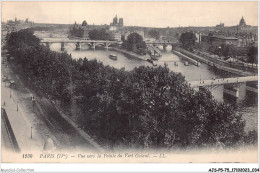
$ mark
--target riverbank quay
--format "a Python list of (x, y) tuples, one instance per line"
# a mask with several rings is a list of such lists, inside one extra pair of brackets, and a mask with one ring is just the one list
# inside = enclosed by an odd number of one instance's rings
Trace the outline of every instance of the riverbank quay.
[(176, 55), (181, 57), (187, 60), (193, 64), (197, 66), (201, 65), (200, 64), (200, 62), (198, 62), (198, 61), (191, 58), (177, 51), (173, 50), (172, 52)]
[(242, 83), (245, 82), (256, 81), (258, 80), (258, 76), (246, 76), (248, 77), (244, 77), (228, 78), (216, 79), (212, 80), (192, 81), (188, 82), (189, 86), (193, 88), (207, 86), (219, 85), (226, 84)]
[[(25, 82), (25, 76), (21, 75), (22, 68), (17, 68), (16, 64), (9, 63), (7, 68), (2, 64), (2, 74), (15, 82), (16, 87), (10, 87), (10, 81), (2, 82), (2, 104), (6, 111), (19, 146), (22, 151), (36, 150), (40, 152), (44, 151), (49, 140), (53, 141), (53, 145), (52, 150), (59, 151), (65, 150), (78, 151), (100, 151), (101, 147), (87, 134), (69, 117), (64, 114), (61, 114), (55, 107), (54, 103), (50, 100), (46, 98), (41, 94), (37, 93), (29, 88), (29, 83)], [(31, 99), (33, 94), (35, 101), (34, 105)]]
[(12, 73), (10, 67), (4, 67), (2, 64), (2, 73), (4, 76), (8, 76), (8, 78), (13, 80), (16, 84), (16, 88), (11, 88), (9, 81), (1, 82), (1, 89), (2, 93), (1, 97), (2, 101), (2, 106), (5, 110), (12, 130), (16, 139), (21, 152), (24, 152), (32, 150), (42, 151), (44, 146), (45, 140), (46, 138), (40, 135), (39, 129), (37, 125), (38, 122), (35, 116), (35, 112), (31, 108), (29, 104), (30, 100), (30, 93), (25, 93), (23, 89), (17, 87), (17, 83), (20, 83), (16, 79), (15, 74)]
[(9, 151), (14, 152), (20, 152), (20, 149), (14, 134), (8, 118), (5, 109), (3, 108), (4, 104), (1, 109), (1, 133), (2, 131), (1, 140), (2, 141), (1, 144), (2, 146)]
[(237, 68), (243, 70), (248, 70), (253, 72), (257, 72), (258, 66), (257, 64), (251, 64), (243, 62), (239, 61), (241, 62), (231, 61), (226, 61), (222, 59), (216, 58), (215, 58), (216, 56), (209, 54), (209, 53), (198, 50), (196, 50), (196, 51), (198, 55), (206, 58), (213, 61), (214, 62), (218, 62), (220, 64), (230, 66), (230, 65), (235, 68)]
[(230, 67), (226, 65), (223, 65), (221, 62), (220, 64), (216, 62), (214, 62), (203, 57), (197, 55), (193, 53), (187, 51), (180, 48), (177, 49), (179, 50), (173, 50), (188, 56), (190, 58), (191, 58), (200, 62), (202, 62), (217, 69), (233, 74), (241, 76), (254, 76), (255, 74), (251, 72), (245, 71), (238, 69)]
[(123, 54), (128, 57), (132, 58), (141, 59), (139, 60), (148, 61), (146, 60), (151, 59), (149, 55), (139, 55), (133, 52), (117, 48), (113, 47), (111, 47), (110, 50), (111, 50), (122, 53)]

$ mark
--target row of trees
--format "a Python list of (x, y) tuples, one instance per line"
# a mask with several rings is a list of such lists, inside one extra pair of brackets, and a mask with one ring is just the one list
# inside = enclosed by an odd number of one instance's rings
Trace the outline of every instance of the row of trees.
[[(240, 56), (245, 54), (245, 50), (240, 49), (237, 47), (233, 45), (221, 44), (223, 45), (217, 46), (212, 44), (213, 40), (209, 37), (208, 43), (207, 44), (209, 45), (207, 51), (219, 56), (229, 57), (233, 57)], [(192, 51), (195, 45), (195, 42), (197, 39), (194, 33), (190, 32), (185, 32), (180, 35), (179, 41), (182, 45), (183, 48), (187, 50)], [(258, 52), (257, 47), (253, 46), (251, 46), (246, 50), (247, 54), (246, 52), (247, 57), (246, 62), (251, 63), (257, 63), (258, 61)], [(209, 36), (213, 36), (213, 33), (209, 33)]]
[(250, 63), (256, 63), (257, 65), (258, 61), (258, 48), (254, 46), (251, 46), (248, 51), (247, 55), (248, 57), (247, 62)]
[(209, 52), (210, 52), (216, 55), (221, 56), (228, 57), (228, 56), (232, 57), (236, 57), (238, 54), (238, 49), (233, 45), (229, 45), (223, 44), (218, 47), (214, 46), (210, 46), (209, 48)]
[(79, 37), (83, 37), (84, 33), (84, 30), (80, 27), (76, 27), (76, 25), (74, 25), (70, 30), (70, 35), (72, 36)]
[(218, 47), (214, 46), (210, 46), (208, 51), (219, 56), (230, 57), (244, 56), (246, 52), (247, 57), (244, 61), (250, 63), (257, 63), (258, 61), (258, 51), (257, 47), (253, 46), (250, 47), (245, 50), (244, 51), (241, 47), (242, 50), (241, 50), (237, 47), (233, 45), (229, 45), (223, 44), (222, 45)]
[(65, 104), (70, 102), (70, 95), (67, 86), (69, 82), (69, 72), (67, 69), (67, 67), (72, 60), (68, 54), (64, 53), (59, 53), (52, 51), (50, 51), (47, 47), (40, 45), (40, 39), (33, 35), (33, 31), (30, 29), (26, 30), (22, 30), (17, 32), (13, 32), (6, 37), (6, 46), (10, 54), (10, 56), (15, 57), (14, 61), (23, 69), (24, 75), (28, 77), (28, 83), (37, 90), (39, 90), (44, 93), (51, 96), (53, 99), (58, 100)]
[(154, 29), (153, 29), (148, 32), (149, 36), (150, 36), (156, 39), (157, 40), (161, 39), (160, 38), (160, 32), (158, 30)]
[[(256, 138), (256, 132), (245, 133), (244, 129), (245, 123), (240, 114), (235, 113), (234, 108), (223, 103), (219, 103), (214, 100), (210, 92), (206, 91), (202, 91), (196, 92), (188, 86), (183, 76), (179, 73), (172, 72), (166, 67), (151, 68), (142, 66), (133, 70), (128, 72), (123, 69), (119, 70), (102, 64), (94, 60), (89, 61), (87, 58), (75, 60), (65, 53), (57, 53), (50, 50), (39, 44), (39, 39), (32, 35), (29, 30), (23, 30), (17, 32), (11, 33), (7, 39), (7, 46), (11, 56), (14, 56), (17, 63), (23, 67), (25, 73), (36, 88), (47, 93), (53, 98), (61, 101), (65, 103), (69, 103), (73, 97), (78, 96), (77, 104), (83, 114), (78, 115), (77, 122), (88, 132), (96, 136), (96, 138), (111, 147), (120, 145), (138, 147), (183, 147), (194, 146), (215, 145), (220, 142), (227, 146), (233, 146), (245, 141), (255, 142)], [(68, 91), (69, 86), (73, 86), (73, 92)]]
[(98, 29), (94, 29), (90, 31), (89, 32), (89, 38), (92, 40), (109, 40), (111, 39), (111, 35), (107, 32), (106, 31), (105, 29), (97, 30)]

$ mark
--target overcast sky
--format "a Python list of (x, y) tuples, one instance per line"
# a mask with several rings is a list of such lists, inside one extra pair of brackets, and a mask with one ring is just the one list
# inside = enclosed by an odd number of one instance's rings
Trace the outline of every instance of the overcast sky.
[(222, 21), (227, 26), (233, 26), (238, 24), (243, 15), (245, 20), (248, 25), (258, 26), (257, 11), (258, 5), (256, 1), (254, 2), (2, 2), (2, 21), (12, 20), (16, 17), (24, 20), (26, 18), (37, 23), (50, 23), (71, 24), (76, 21), (80, 23), (84, 20), (86, 20), (88, 24), (109, 24), (117, 13), (118, 18), (124, 18), (124, 24), (128, 26), (133, 26), (165, 27), (169, 26), (171, 27), (184, 26), (214, 26)]

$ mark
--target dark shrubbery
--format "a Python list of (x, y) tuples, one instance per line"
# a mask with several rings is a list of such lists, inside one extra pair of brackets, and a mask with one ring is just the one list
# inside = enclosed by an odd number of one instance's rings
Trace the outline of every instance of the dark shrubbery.
[[(172, 147), (177, 146), (181, 147), (196, 146), (215, 145), (220, 142), (227, 146), (231, 146), (239, 144), (246, 140), (251, 144), (257, 141), (257, 132), (251, 132), (247, 135), (244, 130), (245, 123), (241, 116), (235, 112), (234, 108), (223, 103), (219, 103), (214, 100), (210, 92), (206, 91), (202, 91), (196, 92), (188, 86), (183, 76), (179, 73), (170, 72), (167, 67), (160, 67), (156, 68), (146, 67), (140, 67), (128, 72), (122, 69), (118, 70), (114, 68), (106, 66), (94, 60), (90, 61), (86, 59), (73, 60), (68, 54), (54, 52), (39, 44), (39, 40), (28, 30), (15, 32), (10, 34), (7, 42), (7, 46), (11, 55), (15, 57), (15, 61), (23, 67), (25, 73), (32, 84), (49, 95), (54, 99), (59, 100), (64, 103), (69, 103), (74, 97), (78, 97), (77, 101), (77, 105), (81, 110), (82, 114), (77, 118), (78, 123), (88, 132), (95, 135), (97, 138), (111, 147), (119, 145), (139, 147)], [(72, 86), (73, 91), (69, 90)]]

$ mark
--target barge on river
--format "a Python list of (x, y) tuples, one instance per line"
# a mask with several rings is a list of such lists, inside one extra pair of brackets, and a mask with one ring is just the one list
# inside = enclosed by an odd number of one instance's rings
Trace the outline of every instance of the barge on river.
[(111, 54), (110, 53), (109, 58), (113, 60), (117, 60), (117, 56), (113, 54)]

